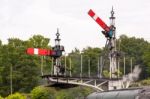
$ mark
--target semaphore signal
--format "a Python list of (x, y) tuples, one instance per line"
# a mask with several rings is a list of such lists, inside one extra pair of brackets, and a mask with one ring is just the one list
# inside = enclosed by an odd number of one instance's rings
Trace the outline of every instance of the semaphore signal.
[(48, 49), (34, 48), (28, 48), (27, 50), (27, 54), (32, 55), (48, 56), (52, 57), (54, 61), (53, 64), (53, 74), (56, 75), (63, 75), (64, 73), (64, 66), (61, 65), (61, 63), (60, 56), (61, 58), (63, 51), (64, 53), (64, 46), (60, 45), (60, 43), (61, 39), (59, 38), (60, 34), (59, 35), (59, 30), (57, 29), (56, 37), (55, 42), (55, 46), (51, 48), (53, 49)]

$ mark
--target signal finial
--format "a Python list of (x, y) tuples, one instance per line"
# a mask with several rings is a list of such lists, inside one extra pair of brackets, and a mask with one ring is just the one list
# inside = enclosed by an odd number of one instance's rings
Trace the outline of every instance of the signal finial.
[(114, 14), (114, 10), (112, 5), (111, 15), (110, 19), (115, 19)]
[(57, 28), (57, 31), (56, 36), (58, 40), (60, 35), (59, 32), (59, 28)]

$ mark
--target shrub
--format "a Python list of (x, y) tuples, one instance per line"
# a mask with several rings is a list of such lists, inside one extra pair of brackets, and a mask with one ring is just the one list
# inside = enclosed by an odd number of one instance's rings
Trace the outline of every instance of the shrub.
[(40, 86), (36, 87), (31, 91), (31, 99), (55, 99), (55, 96), (56, 90), (55, 90), (52, 88), (48, 88)]
[(7, 97), (5, 98), (8, 99), (26, 99), (26, 96), (23, 95), (19, 93), (15, 93), (15, 94), (10, 95)]
[(0, 96), (0, 99), (4, 99), (4, 98)]
[(88, 94), (92, 92), (93, 91), (89, 88), (86, 88), (81, 86), (79, 87), (71, 88), (66, 90), (62, 90), (57, 93), (56, 98), (57, 99), (84, 99)]
[(143, 80), (139, 83), (143, 86), (149, 86), (150, 84), (150, 79), (145, 79), (147, 80)]

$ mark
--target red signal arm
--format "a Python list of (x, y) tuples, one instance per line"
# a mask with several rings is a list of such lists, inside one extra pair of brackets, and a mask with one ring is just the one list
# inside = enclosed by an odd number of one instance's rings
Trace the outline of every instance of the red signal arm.
[(36, 55), (47, 56), (51, 56), (55, 54), (55, 51), (51, 50), (44, 49), (34, 48), (28, 48), (27, 50), (27, 54), (32, 55)]
[(110, 30), (110, 28), (104, 23), (102, 19), (98, 17), (92, 9), (90, 9), (88, 13), (89, 16), (93, 18), (96, 22), (98, 24), (107, 32), (111, 31)]

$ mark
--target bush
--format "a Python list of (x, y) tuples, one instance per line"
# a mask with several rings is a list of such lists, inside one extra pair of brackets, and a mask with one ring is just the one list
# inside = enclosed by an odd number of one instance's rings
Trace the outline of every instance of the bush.
[(140, 81), (140, 84), (143, 86), (149, 86), (150, 84), (150, 79), (148, 79)]
[(141, 84), (138, 82), (135, 82), (131, 83), (132, 84), (128, 87), (140, 87)]
[(40, 86), (39, 87), (35, 87), (31, 92), (31, 99), (55, 99), (55, 96), (56, 90), (55, 90), (52, 88), (48, 88)]
[(4, 99), (4, 98), (0, 96), (0, 99)]
[(56, 96), (56, 99), (72, 99), (70, 95), (69, 97), (69, 92), (68, 92), (64, 90), (60, 91), (59, 91)]
[(10, 95), (7, 97), (5, 98), (8, 99), (26, 99), (26, 96), (23, 95), (19, 93), (15, 93), (15, 94)]
[(59, 91), (56, 96), (56, 99), (84, 99), (88, 94), (92, 92), (93, 91), (89, 88), (86, 88), (81, 86), (79, 87), (71, 88)]
[(135, 82), (130, 85), (130, 87), (139, 87), (146, 86), (150, 86), (150, 79), (146, 79), (138, 82)]

